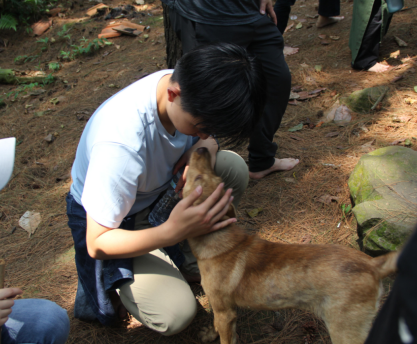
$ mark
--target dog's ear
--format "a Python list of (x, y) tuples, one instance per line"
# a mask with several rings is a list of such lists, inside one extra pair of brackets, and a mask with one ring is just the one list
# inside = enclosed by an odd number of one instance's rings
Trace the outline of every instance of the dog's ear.
[(232, 203), (229, 207), (228, 212), (227, 210), (226, 216), (228, 216), (230, 218), (237, 218), (237, 215), (235, 207)]

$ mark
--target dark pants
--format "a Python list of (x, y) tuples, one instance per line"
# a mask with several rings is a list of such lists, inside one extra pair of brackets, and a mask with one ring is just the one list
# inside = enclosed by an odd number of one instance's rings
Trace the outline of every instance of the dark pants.
[(413, 235), (400, 256), (398, 262), (398, 275), (390, 294), (377, 317), (368, 337), (365, 344), (401, 344), (406, 343), (413, 344), (417, 344), (417, 241), (417, 226)]
[[(291, 11), (291, 6), (295, 5), (295, 0), (277, 0), (274, 6), (274, 11), (277, 17), (277, 26), (279, 31), (283, 34), (286, 28), (288, 21), (289, 15)], [(338, 16), (340, 13), (340, 0), (320, 0), (319, 5), (318, 14), (325, 17), (329, 17)]]
[[(383, 21), (381, 7), (381, 0), (375, 0), (374, 3), (369, 21), (363, 37), (360, 49), (356, 58), (352, 63), (352, 67), (359, 70), (367, 70), (372, 67), (376, 64), (378, 59), (381, 36), (381, 30)], [(385, 34), (388, 29), (391, 19), (390, 18), (385, 29)]]
[(249, 154), (249, 171), (256, 172), (266, 170), (274, 164), (277, 144), (273, 142), (274, 135), (279, 127), (288, 103), (291, 85), (291, 76), (283, 55), (283, 38), (271, 20), (266, 16), (259, 20), (245, 25), (223, 26), (202, 24), (191, 21), (181, 16), (174, 10), (170, 10), (170, 19), (173, 27), (182, 43), (183, 51), (185, 53), (201, 44), (220, 42), (234, 43), (246, 48), (248, 52), (253, 53), (260, 60), (267, 79), (268, 95), (263, 117), (254, 129), (248, 148)]

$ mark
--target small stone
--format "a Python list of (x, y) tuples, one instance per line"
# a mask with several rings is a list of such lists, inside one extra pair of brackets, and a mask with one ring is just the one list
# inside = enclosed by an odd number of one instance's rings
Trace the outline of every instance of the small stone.
[(44, 139), (46, 142), (51, 143), (55, 140), (55, 138), (53, 134), (48, 134)]

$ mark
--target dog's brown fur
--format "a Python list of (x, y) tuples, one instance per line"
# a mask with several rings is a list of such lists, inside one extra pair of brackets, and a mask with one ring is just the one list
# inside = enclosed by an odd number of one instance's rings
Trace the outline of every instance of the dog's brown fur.
[[(382, 289), (380, 280), (396, 270), (397, 252), (376, 258), (372, 258), (357, 250), (337, 245), (302, 245), (273, 243), (262, 239), (255, 235), (246, 234), (245, 230), (233, 224), (221, 230), (189, 240), (190, 247), (197, 259), (202, 278), (202, 285), (211, 303), (214, 313), (214, 327), (220, 336), (221, 344), (236, 344), (236, 306), (254, 309), (275, 310), (282, 308), (297, 308), (312, 311), (323, 319), (329, 332), (333, 344), (360, 344), (364, 343), (378, 307), (378, 302)], [(203, 189), (203, 194), (195, 204), (201, 203), (212, 193), (221, 181), (220, 177), (216, 176), (210, 164), (210, 156), (207, 150), (201, 148), (192, 154), (184, 193), (185, 197), (200, 184)], [(236, 217), (231, 206), (228, 213), (229, 217)]]

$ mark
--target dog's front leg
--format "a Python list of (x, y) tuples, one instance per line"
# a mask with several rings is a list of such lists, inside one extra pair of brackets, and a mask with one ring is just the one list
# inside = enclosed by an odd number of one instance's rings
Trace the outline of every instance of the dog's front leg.
[(238, 344), (236, 330), (236, 320), (237, 318), (235, 309), (231, 308), (227, 309), (217, 309), (213, 306), (214, 316), (214, 325), (216, 330), (220, 336), (220, 344)]

